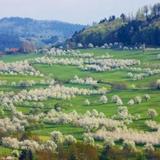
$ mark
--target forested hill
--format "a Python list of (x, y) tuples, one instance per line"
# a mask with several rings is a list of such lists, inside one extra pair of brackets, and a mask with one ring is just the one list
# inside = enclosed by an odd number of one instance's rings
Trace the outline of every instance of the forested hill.
[(57, 21), (33, 20), (35, 19), (25, 18), (16, 17), (12, 17), (10, 18), (6, 18), (0, 19), (0, 49), (2, 50), (6, 48), (17, 47), (15, 48), (19, 47), (20, 43), (21, 40), (25, 40), (25, 39), (36, 42), (39, 45), (46, 43), (44, 44), (54, 43), (65, 40), (73, 35), (75, 31), (78, 31), (85, 27), (83, 25), (73, 24)]
[(119, 42), (125, 45), (129, 45), (144, 44), (151, 46), (160, 46), (160, 3), (159, 3), (150, 8), (150, 7), (146, 6), (138, 10), (135, 16), (130, 17), (122, 13), (119, 18), (114, 16), (114, 15), (108, 18), (109, 19), (106, 18), (102, 20), (97, 24), (95, 24), (88, 28), (84, 29), (79, 32), (75, 33), (71, 39), (68, 42), (70, 45), (75, 46), (79, 43), (80, 43), (84, 46), (89, 46), (87, 45), (91, 43), (95, 46), (101, 46), (105, 44), (106, 43), (110, 43)]

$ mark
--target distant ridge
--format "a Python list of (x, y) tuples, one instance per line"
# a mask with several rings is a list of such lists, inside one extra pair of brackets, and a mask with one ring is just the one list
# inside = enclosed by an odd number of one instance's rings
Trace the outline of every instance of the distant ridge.
[(85, 27), (84, 25), (74, 24), (69, 23), (65, 22), (48, 20), (37, 20), (29, 18), (13, 17), (5, 17), (1, 19), (0, 20), (0, 50), (4, 50), (6, 48), (15, 47), (19, 47), (20, 41), (25, 40), (25, 39), (33, 41), (38, 45), (40, 46), (44, 44), (54, 44), (60, 42), (62, 42), (68, 38), (70, 38), (74, 33), (75, 32), (80, 30)]

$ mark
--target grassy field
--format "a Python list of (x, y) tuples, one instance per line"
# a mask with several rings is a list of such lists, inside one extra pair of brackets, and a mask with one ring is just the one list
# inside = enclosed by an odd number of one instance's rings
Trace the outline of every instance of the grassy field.
[(9, 63), (10, 61), (10, 63), (13, 62), (17, 61), (28, 60), (34, 58), (43, 56), (41, 55), (43, 54), (38, 54), (38, 55), (34, 53), (29, 53), (31, 54), (21, 54), (7, 55), (1, 56), (0, 59), (1, 61), (8, 62)]
[[(44, 104), (44, 108), (40, 111), (44, 112), (48, 111), (54, 108), (55, 103), (61, 103), (63, 112), (69, 113), (75, 110), (79, 113), (84, 113), (88, 110), (96, 109), (97, 111), (102, 112), (108, 117), (112, 117), (113, 115), (117, 113), (117, 106), (111, 102), (111, 98), (113, 95), (117, 95), (121, 97), (124, 103), (124, 106), (128, 106), (129, 113), (132, 114), (141, 114), (141, 119), (133, 122), (127, 126), (133, 128), (140, 130), (148, 131), (149, 129), (146, 127), (145, 122), (148, 118), (147, 114), (147, 110), (151, 108), (155, 109), (158, 113), (160, 115), (160, 90), (150, 89), (150, 84), (151, 84), (160, 78), (160, 74), (159, 74), (144, 78), (143, 80), (138, 80), (134, 81), (127, 77), (128, 70), (120, 70), (101, 72), (81, 71), (77, 66), (65, 65), (54, 65), (50, 66), (46, 64), (33, 64), (33, 67), (38, 70), (46, 76), (44, 77), (25, 76), (19, 75), (14, 76), (12, 75), (0, 75), (0, 81), (4, 80), (8, 82), (16, 82), (28, 80), (33, 80), (38, 82), (43, 79), (52, 78), (56, 79), (60, 83), (66, 86), (71, 87), (75, 87), (92, 89), (96, 86), (89, 85), (75, 84), (68, 82), (76, 75), (81, 78), (90, 77), (100, 81), (97, 85), (98, 88), (104, 87), (108, 89), (107, 98), (108, 96), (109, 102), (106, 104), (100, 104), (99, 100), (101, 95), (83, 96), (77, 96), (70, 100), (66, 100), (48, 99), (41, 102)], [(80, 50), (81, 53), (92, 53), (96, 56), (105, 55), (106, 53), (110, 55), (115, 59), (136, 59), (141, 61), (141, 67), (145, 69), (147, 65), (148, 66), (153, 69), (157, 63), (158, 66), (160, 61), (156, 59), (157, 54), (159, 54), (160, 50), (150, 50), (145, 52), (139, 51), (124, 51), (101, 49), (86, 49), (84, 50)], [(65, 134), (71, 134), (75, 136), (78, 140), (82, 140), (82, 136), (85, 131), (81, 128), (75, 127), (71, 125), (57, 125), (46, 124), (40, 129), (33, 129), (31, 133), (38, 136), (42, 139), (45, 140), (49, 139), (50, 133), (55, 130), (60, 131)], [(32, 59), (43, 56), (40, 54), (35, 54), (31, 54), (23, 55), (24, 54), (16, 55), (9, 55), (1, 57), (0, 56), (0, 60), (6, 62), (14, 62), (16, 61)], [(151, 98), (148, 102), (144, 102), (130, 106), (127, 104), (129, 100), (137, 96), (144, 96), (144, 94), (149, 94)], [(31, 106), (16, 105), (17, 109), (25, 114), (29, 114), (31, 109), (34, 108)], [(18, 92), (22, 90), (19, 88), (8, 86), (4, 86), (0, 86), (0, 91), (8, 92), (13, 91)], [(10, 154), (10, 149), (7, 149), (0, 146), (0, 156)], [(114, 89), (113, 86), (117, 84), (124, 84), (126, 87), (123, 89)], [(87, 98), (91, 103), (89, 106), (85, 105), (84, 102)], [(28, 89), (47, 87), (35, 85)], [(155, 121), (160, 122), (160, 116), (156, 116)]]
[(0, 146), (0, 157), (3, 156), (7, 156), (11, 154), (12, 150), (7, 148), (3, 147)]

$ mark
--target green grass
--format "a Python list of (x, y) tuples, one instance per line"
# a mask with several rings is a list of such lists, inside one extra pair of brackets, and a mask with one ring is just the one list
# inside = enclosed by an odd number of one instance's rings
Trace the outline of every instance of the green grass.
[(5, 55), (0, 57), (0, 61), (8, 62), (12, 62), (25, 60), (32, 59), (34, 58), (43, 56), (43, 54), (39, 54), (32, 53), (28, 54), (21, 54), (9, 55)]
[[(82, 78), (89, 77), (87, 76), (92, 76), (94, 78), (98, 80), (103, 80), (107, 82), (111, 82), (115, 81), (117, 82), (123, 80), (121, 79), (126, 79), (125, 73), (127, 75), (128, 72), (126, 71), (115, 71), (101, 72), (95, 72), (83, 71), (78, 68), (75, 66), (57, 65), (53, 65), (53, 66), (37, 64), (36, 63), (35, 68), (36, 68), (46, 75), (51, 75), (55, 78), (61, 80), (67, 80), (74, 79), (72, 78), (76, 75)], [(118, 76), (118, 80), (117, 78)]]
[(11, 154), (12, 150), (8, 148), (0, 146), (0, 159), (3, 157), (7, 156)]
[(83, 134), (84, 130), (82, 128), (78, 128), (74, 126), (67, 124), (69, 125), (53, 125), (55, 124), (51, 125), (47, 124), (44, 128), (38, 130), (34, 130), (33, 129), (32, 134), (42, 136), (47, 136), (49, 137), (51, 132), (55, 131), (59, 131), (63, 133), (65, 135), (72, 135), (76, 138), (80, 140), (81, 139), (82, 139)]
[(81, 52), (82, 53), (92, 53), (96, 56), (105, 55), (106, 53), (112, 55), (110, 56), (114, 56), (112, 57), (118, 59), (124, 58), (122, 59), (135, 59), (139, 60), (144, 63), (150, 63), (152, 61), (158, 62), (156, 56), (157, 58), (157, 54), (159, 54), (160, 50), (153, 50), (144, 52), (139, 50), (135, 51), (136, 50), (130, 51), (119, 50), (105, 49), (84, 49), (80, 50)]
[(42, 77), (31, 76), (21, 75), (3, 75), (5, 74), (2, 75), (1, 73), (0, 78), (1, 81), (14, 82), (26, 81), (30, 80), (39, 81), (43, 79)]
[(82, 78), (84, 78), (88, 76), (93, 77), (93, 78), (98, 80), (102, 80), (105, 82), (113, 83), (117, 84), (122, 83), (120, 84), (125, 84), (129, 87), (130, 87), (134, 84), (136, 87), (141, 88), (145, 88), (147, 87), (157, 79), (159, 79), (160, 78), (160, 74), (149, 77), (144, 78), (143, 80), (137, 81), (132, 80), (127, 77), (128, 70), (109, 71), (102, 73), (104, 72), (95, 72), (83, 71), (78, 68), (75, 66), (56, 65), (51, 66), (47, 65), (36, 64), (35, 67), (35, 68), (39, 70), (47, 76), (50, 75), (54, 76), (52, 77), (61, 81), (64, 81), (72, 79), (76, 75)]

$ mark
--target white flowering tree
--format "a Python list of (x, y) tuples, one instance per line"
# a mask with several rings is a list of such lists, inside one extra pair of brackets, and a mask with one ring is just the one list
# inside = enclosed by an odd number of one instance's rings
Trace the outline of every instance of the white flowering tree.
[(108, 103), (108, 98), (104, 95), (100, 97), (100, 103), (104, 104)]
[(70, 135), (66, 135), (68, 136), (65, 136), (64, 141), (64, 143), (68, 145), (77, 143), (76, 137), (75, 139), (74, 136)]
[(89, 136), (90, 135), (85, 134), (83, 138), (83, 142), (86, 144), (88, 144), (92, 146), (96, 145), (95, 144), (93, 137)]
[(60, 144), (64, 142), (64, 137), (62, 133), (58, 131), (53, 131), (51, 134), (51, 138), (55, 143)]
[(85, 105), (89, 106), (90, 104), (90, 102), (87, 98), (84, 102)]
[(153, 119), (158, 116), (158, 114), (156, 110), (154, 109), (148, 109), (148, 113), (147, 113), (149, 117), (149, 118)]

